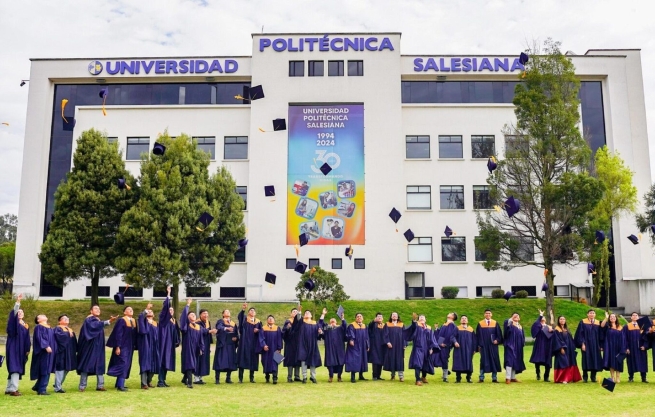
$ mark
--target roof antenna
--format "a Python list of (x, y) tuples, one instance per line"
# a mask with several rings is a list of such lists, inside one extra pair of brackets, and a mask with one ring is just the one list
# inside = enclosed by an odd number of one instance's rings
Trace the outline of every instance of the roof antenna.
[(262, 29), (261, 30), (263, 35), (264, 29), (264, 25), (262, 25)]

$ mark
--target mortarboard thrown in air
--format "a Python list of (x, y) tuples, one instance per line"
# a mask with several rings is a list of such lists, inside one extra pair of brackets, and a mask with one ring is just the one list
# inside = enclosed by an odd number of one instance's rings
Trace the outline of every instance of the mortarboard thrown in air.
[(444, 233), (446, 237), (450, 237), (455, 234), (450, 227), (446, 226)]
[(332, 170), (331, 166), (326, 162), (319, 168), (321, 172), (325, 175), (328, 175)]
[(647, 316), (641, 316), (637, 321), (639, 328), (645, 332), (646, 332), (650, 329), (651, 325), (651, 321), (649, 317)]
[[(400, 212), (394, 207), (391, 211), (390, 210), (389, 216), (394, 222), (396, 224), (402, 216)], [(396, 232), (398, 232), (397, 228), (396, 227)]]
[(601, 383), (602, 388), (603, 388), (611, 392), (613, 392), (615, 388), (615, 383), (612, 379), (608, 378), (603, 378), (602, 382)]
[(509, 301), (509, 300), (513, 295), (514, 294), (510, 291), (508, 291), (504, 294), (503, 298), (507, 301)]
[(155, 143), (153, 147), (153, 151), (152, 151), (154, 155), (163, 156), (166, 150), (166, 147), (160, 143), (156, 142)]
[(66, 131), (73, 131), (76, 123), (76, 119), (73, 118), (75, 117), (69, 116), (66, 118), (64, 118), (63, 123), (63, 130)]
[(497, 167), (497, 162), (494, 156), (490, 156), (487, 162), (487, 167), (489, 171), (489, 173), (493, 173), (493, 172)]
[(306, 269), (307, 269), (307, 265), (299, 261), (297, 261), (295, 266), (294, 269), (297, 272), (302, 274), (305, 273)]
[(273, 197), (276, 195), (275, 192), (275, 187), (272, 185), (268, 185), (264, 187), (265, 189), (265, 196), (268, 197)]
[(286, 122), (287, 121), (283, 118), (278, 118), (273, 120), (273, 130), (276, 131), (283, 131), (287, 129)]
[(633, 234), (632, 233), (629, 237), (628, 235), (628, 239), (635, 245), (639, 244), (639, 238)]
[(406, 229), (408, 230), (404, 232), (404, 235), (407, 241), (407, 242), (411, 242), (414, 238), (415, 236), (411, 229)]
[(655, 225), (651, 225), (650, 224), (649, 229), (651, 232), (652, 233), (655, 235)]
[(525, 52), (521, 52), (519, 58), (519, 62), (522, 64), (520, 65), (525, 65), (529, 60), (529, 56)]
[(106, 87), (107, 88), (102, 88), (99, 93), (99, 97), (103, 99), (102, 108), (103, 115), (106, 116), (106, 112), (105, 107), (106, 99), (108, 95), (108, 88)]
[(246, 86), (243, 87), (243, 96), (237, 95), (234, 97), (239, 100), (248, 100), (252, 101), (260, 99), (265, 97), (262, 85), (252, 87)]
[(344, 309), (342, 305), (339, 305), (339, 306), (336, 313), (339, 318), (343, 315), (345, 310)]
[(213, 220), (215, 218), (206, 212), (203, 212), (199, 218), (196, 223), (201, 223), (204, 227), (202, 228), (198, 226), (196, 228), (198, 231), (203, 232), (209, 225)]
[(113, 297), (116, 304), (120, 305), (124, 305), (124, 293), (121, 292), (117, 292)]
[(310, 291), (314, 290), (315, 286), (315, 285), (314, 281), (310, 278), (304, 284), (304, 288)]
[(547, 283), (545, 281), (542, 285), (541, 291), (544, 292), (548, 291), (548, 287), (549, 288)]
[(602, 243), (605, 239), (605, 234), (603, 231), (597, 230), (595, 233), (595, 244)]
[(542, 326), (542, 331), (545, 336), (547, 339), (551, 339), (554, 333), (549, 331), (549, 327), (547, 326)]
[(127, 189), (128, 191), (132, 189), (131, 188), (124, 178), (120, 178), (119, 180), (118, 178), (118, 188), (121, 189)]
[(309, 241), (307, 233), (303, 233), (299, 235), (299, 243), (301, 247), (307, 244), (308, 244)]
[(241, 249), (245, 247), (248, 243), (248, 239), (247, 238), (243, 238), (238, 241), (238, 245), (239, 249)]
[(505, 206), (507, 213), (510, 218), (516, 214), (520, 211), (520, 202), (512, 196), (510, 196), (505, 202)]
[(265, 282), (267, 282), (273, 285), (277, 284), (276, 283), (276, 275), (271, 273), (269, 273), (267, 272), (265, 276)]
[(595, 267), (593, 263), (588, 263), (587, 268), (588, 274), (596, 274)]
[(349, 245), (349, 247), (345, 249), (345, 255), (348, 256), (349, 259), (352, 260), (352, 256), (354, 251), (352, 248), (352, 245)]

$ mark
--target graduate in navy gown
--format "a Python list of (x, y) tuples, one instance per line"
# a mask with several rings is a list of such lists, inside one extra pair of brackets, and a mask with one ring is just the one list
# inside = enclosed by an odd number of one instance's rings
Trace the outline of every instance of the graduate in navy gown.
[(391, 372), (391, 380), (395, 380), (397, 372), (400, 382), (404, 382), (404, 374), (405, 364), (404, 355), (407, 344), (406, 340), (409, 335), (410, 331), (406, 329), (397, 312), (392, 312), (389, 319), (385, 327), (384, 342), (386, 346), (387, 350), (383, 367), (385, 371)]
[(509, 384), (512, 382), (521, 382), (516, 379), (516, 375), (522, 372), (526, 369), (524, 361), (524, 355), (525, 337), (522, 326), (520, 324), (520, 315), (517, 313), (513, 313), (512, 317), (504, 322), (505, 329), (504, 338), (504, 366), (506, 370), (506, 383)]
[(591, 373), (591, 382), (596, 382), (596, 373), (603, 370), (603, 362), (601, 354), (600, 321), (595, 319), (596, 314), (594, 310), (590, 309), (587, 314), (587, 318), (581, 321), (577, 328), (574, 339), (577, 347), (581, 349), (583, 376), (584, 383), (588, 381), (588, 374)]
[(363, 314), (357, 313), (354, 322), (349, 325), (347, 329), (346, 336), (348, 342), (345, 359), (345, 371), (351, 373), (351, 382), (354, 384), (356, 373), (359, 373), (359, 380), (366, 380), (363, 374), (368, 371), (368, 360), (367, 356), (369, 349), (369, 343), (368, 330), (366, 326), (363, 322)]
[(123, 312), (124, 316), (116, 322), (115, 326), (108, 339), (106, 346), (113, 348), (107, 371), (107, 375), (117, 377), (115, 387), (120, 391), (127, 391), (125, 384), (125, 380), (129, 378), (132, 364), (133, 356), (136, 347), (137, 325), (136, 321), (133, 317), (133, 308), (126, 306)]
[(7, 333), (5, 360), (8, 372), (7, 386), (4, 394), (15, 396), (23, 395), (18, 390), (19, 381), (25, 373), (25, 365), (29, 356), (31, 345), (29, 330), (29, 326), (24, 320), (24, 313), (20, 306), (23, 294), (19, 294), (12, 310), (10, 311), (6, 329)]
[(605, 319), (601, 324), (603, 344), (604, 347), (603, 366), (605, 370), (609, 370), (611, 379), (616, 383), (620, 383), (620, 375), (624, 368), (624, 361), (626, 356), (627, 344), (626, 334), (622, 330), (623, 328), (618, 321), (616, 314), (609, 314), (605, 311)]
[(471, 377), (473, 370), (473, 357), (477, 350), (478, 345), (473, 327), (468, 324), (468, 316), (462, 315), (460, 319), (460, 324), (457, 328), (454, 342), (452, 371), (456, 373), (456, 383), (461, 383), (462, 374), (465, 374), (467, 383), (472, 383)]
[(105, 344), (104, 327), (109, 326), (112, 322), (116, 321), (117, 317), (111, 315), (109, 320), (102, 321), (99, 317), (101, 312), (98, 305), (93, 305), (90, 310), (90, 314), (85, 320), (81, 328), (78, 340), (77, 368), (77, 372), (80, 376), (79, 391), (82, 392), (86, 389), (89, 375), (96, 375), (97, 380), (96, 391), (107, 391), (104, 387), (104, 379), (106, 359), (105, 358)]
[(269, 383), (271, 375), (272, 375), (273, 384), (277, 384), (278, 378), (278, 368), (279, 364), (274, 360), (275, 353), (281, 354), (283, 343), (281, 329), (276, 325), (274, 316), (270, 315), (267, 318), (267, 323), (261, 327), (263, 332), (259, 333), (263, 336), (261, 340), (262, 349), (261, 350), (261, 360), (266, 383)]
[(217, 329), (216, 340), (216, 350), (214, 358), (213, 367), (215, 374), (215, 383), (220, 385), (220, 373), (225, 371), (226, 375), (225, 383), (232, 384), (231, 373), (237, 369), (237, 358), (238, 330), (237, 325), (231, 319), (231, 315), (230, 310), (225, 309), (222, 313), (222, 318), (217, 321), (215, 328)]
[(49, 326), (47, 317), (44, 315), (38, 315), (35, 319), (35, 325), (33, 336), (33, 352), (30, 370), (30, 379), (36, 382), (32, 390), (37, 392), (38, 395), (48, 395), (47, 390), (50, 375), (54, 370), (55, 360), (57, 348), (57, 343), (55, 337), (54, 330)]
[(370, 349), (368, 353), (368, 361), (372, 366), (372, 380), (382, 380), (381, 375), (386, 352), (388, 349), (384, 340), (385, 326), (382, 313), (378, 312), (375, 318), (368, 326)]
[(199, 318), (196, 323), (199, 325), (202, 332), (203, 342), (203, 349), (202, 354), (198, 356), (196, 364), (196, 369), (194, 373), (194, 384), (204, 385), (205, 383), (202, 379), (202, 377), (210, 374), (211, 364), (210, 360), (211, 350), (211, 346), (213, 343), (213, 336), (217, 333), (217, 329), (212, 329), (208, 311), (202, 308), (199, 313)]
[(347, 327), (347, 323), (344, 318), (344, 313), (341, 317), (341, 325), (338, 326), (336, 318), (331, 318), (327, 324), (324, 321), (326, 310), (325, 309), (319, 320), (319, 327), (322, 327), (325, 351), (325, 365), (328, 369), (329, 373), (329, 377), (328, 382), (332, 383), (335, 372), (337, 374), (338, 382), (342, 382), (342, 377), (343, 367), (345, 363), (345, 348)]
[[(533, 350), (529, 361), (535, 365), (536, 377), (537, 381), (541, 379), (541, 366), (544, 366), (544, 382), (549, 382), (551, 367), (552, 369), (552, 343), (551, 343), (553, 328), (547, 325), (545, 317), (543, 315), (543, 311), (539, 310), (539, 316), (532, 326), (531, 329), (531, 335), (534, 340)], [(544, 332), (544, 327), (551, 336), (550, 339)]]
[(158, 324), (154, 319), (154, 313), (152, 310), (153, 305), (149, 303), (144, 311), (138, 316), (138, 324), (137, 347), (139, 359), (141, 382), (141, 389), (154, 388), (152, 381), (154, 375), (159, 373), (161, 360), (160, 356)]
[(492, 312), (488, 308), (484, 313), (485, 318), (478, 323), (475, 333), (476, 333), (478, 345), (478, 350), (480, 353), (480, 369), (479, 382), (484, 383), (485, 373), (492, 373), (492, 382), (497, 383), (497, 372), (501, 371), (501, 367), (498, 346), (503, 343), (503, 339), (500, 326), (496, 321), (492, 319)]
[(648, 334), (649, 346), (652, 352), (652, 359), (653, 371), (655, 371), (655, 319), (653, 319)]
[(641, 377), (642, 382), (647, 383), (646, 375), (648, 371), (647, 355), (648, 343), (646, 337), (647, 335), (643, 333), (637, 321), (640, 318), (638, 313), (633, 312), (631, 316), (631, 322), (622, 328), (626, 337), (627, 343), (626, 357), (628, 369), (629, 378), (628, 382), (633, 382), (634, 378), (634, 373), (639, 372)]
[(65, 393), (62, 386), (69, 371), (77, 369), (77, 338), (75, 333), (69, 325), (69, 318), (65, 314), (58, 317), (58, 326), (54, 328), (55, 337), (57, 344), (57, 350), (55, 360), (55, 376), (54, 391), (57, 393)]
[[(299, 334), (298, 342), (297, 357), (301, 364), (302, 376), (302, 382), (307, 383), (307, 368), (310, 367), (310, 379), (312, 383), (317, 383), (316, 376), (316, 368), (322, 366), (322, 363), (318, 347), (318, 339), (322, 336), (323, 332), (316, 322), (312, 318), (312, 313), (308, 310), (304, 312), (304, 316), (302, 320), (295, 320), (292, 327), (292, 331)], [(300, 305), (298, 310), (301, 311)]]
[(298, 313), (298, 310), (295, 306), (291, 311), (291, 315), (285, 322), (282, 329), (284, 344), (284, 359), (283, 364), (287, 369), (288, 373), (287, 380), (290, 383), (295, 381), (300, 383), (300, 364), (297, 360), (297, 355), (298, 341), (299, 333), (292, 333), (292, 325)]
[(180, 316), (179, 323), (180, 329), (182, 336), (181, 347), (181, 368), (183, 375), (182, 383), (192, 390), (193, 382), (192, 375), (195, 371), (197, 366), (197, 358), (201, 355), (204, 350), (204, 343), (200, 326), (196, 322), (196, 317), (195, 313), (189, 311), (192, 299), (188, 297), (187, 303)]
[(406, 339), (413, 343), (412, 351), (409, 360), (409, 368), (414, 369), (415, 373), (416, 385), (420, 386), (427, 382), (427, 374), (434, 374), (434, 367), (431, 358), (434, 350), (438, 349), (433, 332), (426, 323), (426, 317), (423, 315), (418, 316), (418, 322), (414, 314), (412, 325)]
[(167, 287), (167, 296), (163, 302), (162, 309), (159, 314), (158, 333), (160, 356), (161, 360), (159, 368), (158, 382), (157, 387), (170, 387), (166, 382), (167, 371), (175, 371), (176, 367), (176, 349), (181, 343), (180, 327), (175, 317), (175, 313), (174, 309), (170, 304), (170, 298), (171, 286)]
[(552, 354), (554, 357), (554, 382), (564, 384), (577, 382), (582, 379), (577, 364), (577, 355), (575, 342), (568, 328), (565, 317), (561, 316), (558, 319), (558, 323), (555, 328), (554, 335), (551, 339), (552, 347)]
[(457, 320), (457, 314), (453, 312), (447, 314), (447, 319), (443, 326), (438, 331), (436, 330), (437, 326), (435, 324), (434, 336), (440, 349), (434, 353), (434, 367), (442, 367), (442, 382), (448, 382), (449, 369), (448, 371), (450, 353), (455, 341), (455, 337), (458, 331), (457, 326), (454, 322)]
[(244, 303), (238, 317), (239, 343), (237, 353), (238, 359), (239, 379), (239, 383), (243, 382), (244, 369), (249, 369), (249, 379), (251, 383), (255, 383), (254, 372), (258, 371), (259, 365), (259, 333), (262, 327), (260, 320), (256, 318), (256, 311), (254, 307), (251, 307), (246, 315), (245, 311), (248, 307), (247, 303)]

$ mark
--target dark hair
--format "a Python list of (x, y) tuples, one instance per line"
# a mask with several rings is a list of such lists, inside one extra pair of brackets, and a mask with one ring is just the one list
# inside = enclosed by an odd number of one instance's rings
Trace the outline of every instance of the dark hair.
[(97, 304), (92, 304), (90, 308), (91, 311), (94, 307), (98, 307), (99, 309), (99, 305)]
[(311, 315), (311, 310), (307, 309), (308, 310), (304, 310), (303, 315), (307, 313), (308, 312), (310, 312)]
[(594, 312), (595, 314), (595, 310), (593, 309), (589, 309), (587, 313), (588, 315), (590, 312)]
[(67, 314), (63, 314), (58, 317), (58, 321), (62, 321), (60, 320), (64, 317), (68, 317)]
[(519, 316), (521, 315), (517, 312), (515, 310), (512, 314), (512, 316), (516, 315), (520, 315)]
[(38, 324), (38, 319), (39, 315), (36, 315), (34, 320), (35, 324)]
[(453, 316), (453, 321), (457, 320), (458, 316), (456, 312), (451, 312), (450, 314), (454, 315)]
[(256, 311), (257, 310), (253, 307), (251, 307), (247, 310), (250, 312), (252, 310)]
[(199, 312), (199, 316), (200, 315), (205, 312), (207, 312), (209, 311), (205, 309), (201, 309)]
[(378, 316), (382, 316), (384, 315), (380, 312), (377, 312), (376, 314), (376, 318)]
[(635, 312), (633, 312), (632, 311), (631, 316), (637, 314), (639, 317), (639, 313)]
[(484, 313), (489, 312), (491, 313), (492, 312), (491, 309), (485, 309)]
[(460, 320), (465, 317), (468, 319), (468, 316), (466, 315), (462, 315), (461, 317), (460, 315)]
[(230, 310), (228, 309), (224, 309), (221, 314), (223, 315), (225, 312), (226, 311)]
[(276, 318), (272, 315), (268, 315), (267, 318)]
[(392, 316), (395, 312), (398, 316), (398, 320), (400, 323), (401, 319), (400, 316), (397, 312), (393, 311), (392, 311), (389, 317), (389, 322), (392, 322)]
[(125, 312), (127, 308), (131, 308), (131, 306), (127, 305), (129, 306), (125, 306), (123, 310), (123, 312)]
[(567, 319), (563, 316), (558, 316), (557, 322), (557, 326), (558, 326), (564, 330), (568, 331), (568, 327), (566, 323), (565, 321), (565, 324), (563, 326), (559, 323), (561, 318), (564, 318), (565, 320)]
[[(618, 329), (618, 328), (620, 325), (618, 317), (616, 314), (613, 313), (609, 315), (607, 321), (608, 319), (609, 327), (611, 328)], [(613, 315), (615, 316), (615, 321), (613, 324), (610, 320), (612, 314)]]
[(358, 315), (362, 315), (362, 319), (363, 318), (363, 314), (361, 312), (357, 312), (355, 315), (355, 319), (357, 316)]
[(291, 309), (291, 312), (296, 311), (298, 311), (297, 307), (295, 307)]

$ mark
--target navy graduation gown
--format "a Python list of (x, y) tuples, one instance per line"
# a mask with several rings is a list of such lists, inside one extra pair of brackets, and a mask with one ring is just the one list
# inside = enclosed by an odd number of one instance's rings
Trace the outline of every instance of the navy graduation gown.
[[(255, 318), (251, 322), (243, 310), (239, 312), (238, 319), (239, 324), (238, 328), (240, 336), (239, 339), (239, 344), (237, 352), (238, 360), (238, 368), (247, 369), (251, 371), (258, 371), (259, 368), (258, 355), (260, 347), (260, 334), (262, 326), (261, 322)], [(258, 328), (258, 333), (253, 332)]]
[(653, 332), (649, 333), (648, 336), (649, 341), (649, 345), (652, 351), (652, 355), (653, 371), (655, 371), (655, 329), (655, 320), (653, 320), (651, 326), (651, 330), (653, 330)]
[(148, 320), (144, 311), (138, 316), (138, 322), (137, 349), (139, 353), (139, 359), (140, 373), (148, 372), (153, 373), (159, 373), (161, 360), (159, 346), (159, 332), (157, 323), (153, 320), (151, 324)]
[[(486, 319), (482, 319), (478, 324), (475, 332), (478, 345), (478, 349), (480, 353), (480, 368), (485, 373), (501, 372), (501, 367), (498, 346), (503, 343), (502, 333), (499, 325), (495, 320), (490, 319), (488, 324)], [(497, 341), (497, 344), (493, 344), (493, 340)]]
[(298, 339), (299, 335), (297, 332), (293, 333), (293, 327), (294, 317), (286, 320), (282, 329), (283, 338), (284, 342), (284, 358), (283, 365), (286, 367), (294, 367), (300, 365), (297, 359)]
[(90, 375), (103, 375), (105, 372), (105, 344), (104, 331), (105, 323), (93, 315), (88, 315), (81, 328), (78, 340), (77, 371), (78, 375), (84, 372)]
[(409, 369), (418, 369), (432, 375), (434, 374), (434, 366), (430, 356), (430, 349), (437, 350), (438, 348), (433, 332), (428, 325), (422, 326), (415, 322), (413, 322), (412, 326), (410, 326), (411, 331), (407, 340), (412, 341), (413, 345), (409, 360)]
[[(648, 344), (646, 340), (646, 335), (643, 334), (637, 323), (629, 323), (628, 325), (624, 326), (622, 330), (626, 336), (627, 348), (631, 352), (626, 356), (626, 360), (629, 374), (632, 374), (636, 372), (648, 372), (647, 353)], [(643, 346), (644, 350), (640, 350)]]
[(301, 362), (305, 361), (308, 367), (318, 367), (322, 366), (322, 363), (318, 347), (318, 343), (319, 335), (318, 331), (319, 327), (317, 323), (312, 320), (300, 319), (302, 320), (295, 320), (292, 326), (292, 332), (297, 332), (299, 335), (297, 349), (297, 361)]
[(322, 320), (319, 320), (319, 325), (323, 330), (323, 335), (325, 351), (325, 366), (329, 367), (338, 366), (343, 366), (345, 363), (345, 349), (347, 326), (346, 320), (342, 320), (341, 325), (331, 327)]
[[(125, 316), (122, 319), (118, 319), (112, 332), (107, 342), (106, 346), (112, 348), (112, 352), (107, 372), (109, 376), (128, 378), (130, 374), (134, 352), (136, 344), (136, 319)], [(120, 347), (120, 355), (116, 355), (115, 347)]]
[(218, 330), (216, 337), (216, 350), (212, 370), (221, 372), (230, 371), (235, 371), (237, 368), (237, 355), (238, 333), (237, 325), (229, 319), (221, 319), (217, 321), (215, 328)]
[[(47, 325), (37, 324), (34, 329), (33, 338), (33, 352), (30, 370), (30, 380), (36, 380), (41, 376), (48, 375), (54, 371), (55, 360), (57, 349), (57, 344), (54, 333), (54, 330)], [(51, 348), (51, 354), (46, 351), (47, 347)]]
[[(368, 329), (363, 323), (359, 324), (354, 322), (347, 327), (346, 336), (348, 343), (345, 358), (345, 372), (368, 372), (368, 359), (367, 355), (369, 347)], [(349, 345), (351, 341), (354, 342), (354, 346)]]
[(622, 373), (624, 369), (624, 359), (620, 360), (617, 357), (618, 354), (626, 354), (627, 342), (626, 334), (622, 331), (623, 327), (619, 325), (617, 328), (611, 328), (608, 322), (602, 327), (604, 343), (603, 368), (607, 370), (613, 369)]
[(457, 332), (455, 336), (455, 342), (458, 342), (459, 347), (453, 346), (453, 360), (452, 371), (455, 372), (465, 372), (463, 373), (473, 372), (473, 358), (478, 346), (475, 333), (472, 326), (467, 325), (466, 329), (462, 324), (457, 327)]
[(204, 343), (200, 326), (195, 323), (190, 323), (188, 320), (188, 312), (189, 308), (187, 304), (183, 310), (179, 320), (180, 330), (182, 334), (181, 365), (181, 370), (184, 374), (188, 371), (195, 372), (197, 365), (197, 358), (204, 349)]
[(542, 327), (548, 327), (541, 323), (542, 316), (539, 316), (531, 328), (531, 335), (534, 340), (533, 350), (529, 362), (542, 365), (552, 366), (552, 346), (551, 339), (548, 339), (542, 330)]
[(583, 319), (578, 326), (574, 339), (576, 346), (581, 349), (583, 344), (585, 344), (585, 351), (581, 351), (582, 359), (582, 367), (583, 371), (602, 371), (603, 367), (603, 362), (601, 354), (600, 321), (596, 320), (592, 322), (588, 319)]
[[(551, 339), (552, 349), (552, 354), (554, 357), (554, 369), (558, 370), (565, 369), (572, 366), (577, 366), (577, 355), (575, 342), (569, 330), (565, 331), (558, 326), (554, 330), (554, 335)], [(560, 353), (562, 348), (564, 348), (565, 352), (564, 354)]]
[(198, 324), (200, 328), (203, 341), (203, 345), (202, 354), (199, 354), (196, 364), (196, 369), (194, 374), (199, 377), (205, 376), (210, 374), (210, 366), (211, 344), (213, 344), (213, 335), (208, 332), (211, 330), (211, 325), (209, 321), (196, 320), (196, 324)]
[(60, 325), (54, 328), (55, 337), (57, 344), (57, 350), (55, 360), (55, 371), (70, 371), (76, 369), (77, 365), (77, 338), (72, 328)]
[[(387, 322), (385, 327), (384, 338), (384, 342), (386, 350), (383, 370), (393, 372), (404, 371), (405, 367), (404, 354), (407, 344), (407, 340), (413, 330), (411, 330), (411, 327), (405, 329), (402, 322)], [(392, 347), (388, 348), (386, 343), (390, 343)]]
[(456, 336), (458, 331), (457, 326), (453, 323), (445, 323), (438, 331), (434, 329), (434, 334), (435, 342), (438, 343), (439, 339), (444, 338), (443, 342), (444, 346), (439, 345), (439, 350), (434, 353), (434, 366), (446, 369), (448, 368), (450, 353), (455, 341)]
[(504, 345), (504, 367), (510, 367), (518, 374), (525, 370), (524, 356), (525, 336), (521, 326), (513, 324), (513, 321), (508, 320), (505, 322)]
[(168, 297), (164, 300), (161, 312), (159, 313), (158, 334), (159, 349), (161, 361), (160, 364), (160, 368), (171, 371), (175, 371), (176, 365), (176, 347), (180, 346), (181, 338), (179, 325), (175, 318), (170, 315), (170, 300)]
[[(281, 329), (276, 324), (269, 328), (269, 324), (263, 324), (261, 332), (262, 336), (261, 361), (264, 373), (276, 373), (278, 370), (278, 364), (274, 359), (274, 353), (277, 351), (281, 351), (283, 346), (282, 335)], [(268, 351), (263, 350), (263, 346), (268, 346)]]
[(368, 331), (370, 347), (368, 354), (368, 362), (374, 365), (383, 365), (386, 352), (388, 349), (384, 340), (385, 328), (385, 324), (373, 321), (368, 324)]
[(12, 309), (10, 312), (6, 328), (7, 336), (5, 359), (7, 369), (9, 374), (17, 373), (21, 376), (25, 374), (25, 365), (27, 361), (31, 346), (29, 331), (29, 325), (23, 322), (23, 325), (18, 318), (16, 312)]

